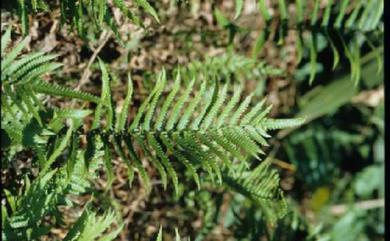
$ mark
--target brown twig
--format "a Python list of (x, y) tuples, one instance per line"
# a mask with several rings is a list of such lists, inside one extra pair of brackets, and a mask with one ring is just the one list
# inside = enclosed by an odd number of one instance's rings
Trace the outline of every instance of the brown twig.
[(97, 56), (101, 50), (105, 45), (111, 36), (113, 34), (109, 31), (105, 30), (101, 33), (100, 40), (101, 38), (101, 41), (98, 47), (94, 50), (93, 54), (89, 60), (89, 61), (85, 69), (84, 70), (81, 78), (78, 85), (76, 86), (75, 90), (80, 90), (81, 86), (88, 82), (91, 74), (90, 68)]

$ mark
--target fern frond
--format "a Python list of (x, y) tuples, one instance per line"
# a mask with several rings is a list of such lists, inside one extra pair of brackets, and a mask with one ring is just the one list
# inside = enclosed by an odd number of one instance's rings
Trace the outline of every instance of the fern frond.
[[(86, 192), (91, 187), (90, 178), (96, 178), (95, 171), (97, 167), (91, 165), (88, 169), (84, 164), (84, 151), (79, 150), (77, 142), (78, 138), (78, 134), (69, 128), (64, 138), (58, 137), (60, 141), (58, 145), (49, 157), (50, 160), (64, 154), (65, 140), (71, 139), (71, 143), (69, 149), (69, 158), (68, 165), (43, 172), (32, 182), (27, 178), (24, 183), (23, 194), (15, 196), (6, 190), (7, 202), (12, 208), (5, 219), (2, 228), (2, 238), (5, 240), (38, 240), (40, 236), (45, 235), (49, 232), (51, 228), (60, 225), (59, 206), (65, 204), (72, 205), (72, 201), (68, 196), (69, 194), (80, 195)], [(119, 233), (123, 226), (121, 225), (109, 232), (105, 232), (115, 220), (114, 212), (109, 211), (100, 216), (93, 212), (88, 207), (82, 216), (68, 233), (67, 240), (90, 240), (89, 238), (101, 237), (101, 240), (113, 240)], [(44, 155), (49, 155), (48, 148), (44, 148)], [(47, 223), (48, 217), (51, 221), (49, 226)], [(68, 137), (70, 132), (74, 136)], [(70, 163), (73, 168), (69, 168)]]
[[(27, 113), (27, 110), (31, 112), (40, 124), (41, 120), (38, 111), (44, 109), (37, 94), (41, 93), (56, 96), (60, 96), (79, 99), (99, 103), (100, 99), (88, 93), (83, 92), (45, 82), (41, 80), (41, 76), (49, 73), (63, 65), (51, 61), (57, 57), (57, 55), (48, 55), (42, 52), (33, 53), (17, 58), (20, 53), (27, 44), (28, 38), (25, 38), (7, 53), (2, 52), (1, 67), (2, 69), (1, 74), (2, 86), (4, 90), (4, 94), (22, 111)], [(10, 37), (10, 32), (5, 32), (7, 33), (1, 38), (5, 45), (6, 45)], [(2, 51), (6, 51), (4, 47)]]
[(187, 83), (191, 81), (195, 76), (198, 81), (206, 81), (209, 85), (215, 81), (219, 81), (223, 83), (232, 82), (243, 82), (244, 80), (252, 78), (260, 80), (270, 76), (277, 76), (282, 74), (280, 70), (272, 66), (245, 56), (233, 53), (230, 53), (212, 57), (208, 57), (202, 61), (196, 60), (191, 62), (180, 71), (184, 82)]
[(274, 223), (278, 219), (283, 217), (287, 212), (287, 204), (283, 196), (283, 193), (279, 186), (279, 176), (276, 170), (270, 169), (271, 160), (267, 159), (257, 166), (254, 170), (242, 172), (239, 176), (235, 176), (228, 173), (224, 173), (224, 182), (231, 188), (242, 195), (251, 199), (263, 208), (262, 209), (271, 223)]
[(48, 189), (51, 181), (53, 177), (57, 170), (52, 170), (43, 176), (34, 183), (27, 191), (24, 197), (17, 201), (17, 206), (15, 212), (9, 220), (9, 226), (14, 229), (31, 226), (36, 224), (51, 207), (51, 202), (55, 202), (55, 196), (53, 195), (47, 196)]
[[(166, 84), (166, 74), (163, 70), (159, 75), (156, 86), (141, 104), (135, 116), (129, 125), (124, 124), (123, 129), (107, 129), (103, 133), (97, 124), (94, 127), (98, 136), (111, 136), (111, 138), (101, 138), (106, 145), (113, 145), (116, 152), (127, 164), (130, 169), (134, 169), (138, 171), (146, 189), (150, 191), (150, 181), (147, 173), (141, 161), (141, 157), (136, 149), (138, 147), (160, 174), (165, 188), (168, 176), (171, 179), (177, 192), (178, 177), (172, 163), (174, 158), (185, 167), (200, 188), (199, 169), (203, 169), (210, 176), (213, 181), (216, 176), (218, 181), (222, 181), (221, 169), (225, 166), (229, 169), (233, 169), (233, 158), (245, 163), (245, 158), (251, 156), (259, 159), (259, 154), (263, 154), (261, 147), (266, 145), (267, 131), (272, 129), (283, 128), (303, 124), (301, 119), (274, 120), (266, 117), (271, 107), (263, 107), (264, 101), (251, 107), (251, 96), (248, 97), (237, 107), (240, 96), (240, 90), (236, 91), (230, 99), (227, 94), (229, 84), (225, 84), (221, 89), (216, 82), (210, 90), (206, 91), (208, 85), (205, 80), (200, 87), (200, 91), (193, 96), (195, 79), (190, 82), (180, 95), (178, 94), (182, 77), (178, 73), (171, 92), (166, 97), (161, 96)], [(126, 151), (121, 150), (123, 143)], [(226, 102), (228, 108), (222, 108)]]
[[(85, 207), (84, 211), (72, 228), (68, 233), (64, 239), (64, 241), (71, 241), (75, 240), (82, 241), (96, 240), (103, 241), (109, 241), (114, 240), (119, 233), (122, 229), (123, 225), (112, 231), (102, 237), (102, 235), (112, 224), (115, 220), (115, 213), (112, 211), (106, 211), (103, 215), (97, 216), (96, 213), (91, 211), (89, 207)], [(96, 239), (100, 237), (100, 239)]]

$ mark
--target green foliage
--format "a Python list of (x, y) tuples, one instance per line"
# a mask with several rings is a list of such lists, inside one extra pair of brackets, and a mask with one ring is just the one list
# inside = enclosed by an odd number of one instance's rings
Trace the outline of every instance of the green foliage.
[(283, 74), (281, 70), (262, 62), (234, 53), (230, 53), (207, 58), (203, 61), (192, 61), (184, 68), (175, 70), (180, 71), (185, 83), (187, 83), (196, 76), (198, 80), (197, 82), (206, 81), (211, 84), (215, 81), (218, 81), (222, 83), (231, 82), (236, 82), (241, 83), (248, 79), (252, 78), (257, 80), (262, 81), (267, 77), (280, 76)]
[[(250, 108), (251, 94), (241, 104), (237, 105), (241, 90), (234, 89), (234, 94), (231, 100), (227, 99), (228, 83), (221, 88), (217, 81), (206, 91), (208, 85), (204, 81), (197, 94), (192, 97), (194, 79), (187, 85), (181, 94), (177, 93), (180, 88), (181, 77), (179, 72), (170, 93), (164, 100), (161, 95), (166, 85), (166, 76), (164, 71), (161, 72), (154, 88), (141, 104), (133, 120), (128, 125), (122, 126), (117, 125), (117, 130), (113, 129), (112, 120), (117, 118), (121, 124), (127, 117), (123, 113), (118, 113), (114, 116), (109, 89), (108, 74), (105, 65), (100, 61), (103, 78), (103, 88), (100, 102), (95, 113), (94, 128), (100, 128), (99, 121), (104, 110), (106, 114), (106, 124), (105, 131), (99, 129), (93, 134), (100, 137), (106, 145), (112, 145), (114, 150), (128, 166), (130, 170), (137, 168), (146, 190), (150, 191), (150, 181), (145, 169), (142, 165), (141, 158), (135, 151), (135, 145), (139, 146), (160, 174), (165, 188), (167, 184), (167, 178), (171, 178), (177, 193), (177, 175), (171, 161), (175, 159), (184, 166), (191, 175), (200, 189), (199, 175), (197, 169), (201, 168), (208, 173), (213, 181), (217, 178), (218, 183), (222, 183), (221, 166), (231, 169), (233, 165), (232, 158), (243, 162), (250, 156), (257, 158), (263, 153), (261, 146), (267, 145), (266, 140), (269, 136), (266, 131), (299, 125), (303, 123), (303, 119), (270, 119), (266, 117), (271, 107), (263, 108), (264, 100)], [(226, 108), (222, 110), (222, 105), (224, 101), (228, 102)], [(160, 109), (156, 104), (161, 102)], [(130, 97), (125, 97), (128, 103)], [(131, 91), (127, 91), (130, 96)], [(127, 156), (123, 149), (127, 151)], [(123, 107), (128, 108), (127, 104)]]
[(298, 133), (293, 134), (289, 138), (285, 140), (285, 148), (287, 156), (291, 163), (298, 167), (299, 179), (303, 179), (305, 184), (315, 187), (328, 184), (332, 182), (334, 176), (338, 175), (339, 171), (337, 167), (343, 160), (345, 153), (351, 152), (354, 149), (359, 148), (365, 138), (357, 133), (354, 134), (334, 128), (335, 129), (327, 129), (324, 127), (313, 124), (305, 130), (303, 129)]
[(108, 229), (115, 220), (115, 214), (113, 211), (109, 211), (100, 216), (93, 212), (87, 207), (74, 225), (69, 231), (64, 239), (65, 241), (69, 241), (73, 240), (82, 241), (96, 240), (103, 241), (109, 241), (114, 240), (119, 233), (122, 229), (123, 225), (98, 239), (104, 231)]
[[(326, 6), (320, 11), (321, 0), (312, 1), (298, 0), (291, 4), (284, 0), (281, 0), (268, 2), (263, 0), (258, 0), (258, 6), (261, 16), (265, 23), (265, 27), (260, 32), (257, 38), (254, 46), (252, 55), (255, 57), (261, 53), (265, 43), (273, 33), (277, 35), (276, 42), (280, 45), (282, 45), (287, 34), (288, 30), (295, 30), (298, 34), (296, 45), (299, 63), (305, 55), (309, 58), (310, 64), (310, 73), (309, 82), (312, 83), (316, 75), (316, 63), (318, 56), (318, 42), (320, 37), (325, 37), (332, 50), (333, 58), (333, 71), (340, 63), (340, 56), (345, 56), (350, 63), (351, 77), (355, 84), (360, 80), (361, 74), (360, 60), (361, 56), (360, 49), (364, 46), (371, 48), (377, 53), (378, 49), (376, 46), (382, 44), (383, 34), (383, 23), (382, 19), (384, 8), (384, 2), (379, 0), (361, 1), (351, 1), (347, 0), (339, 1), (327, 1)], [(236, 12), (235, 19), (239, 16), (242, 9), (240, 6), (242, 1), (236, 1)], [(288, 5), (293, 5), (295, 11), (292, 17), (287, 17), (292, 13), (287, 9)], [(229, 26), (228, 21), (226, 18), (224, 26)], [(273, 28), (276, 24), (277, 28)]]
[[(63, 24), (67, 23), (78, 32), (81, 36), (85, 37), (88, 24), (94, 24), (97, 26), (101, 26), (104, 24), (116, 33), (118, 27), (113, 18), (113, 12), (115, 8), (119, 9), (123, 15), (130, 19), (135, 24), (142, 26), (142, 22), (133, 9), (129, 7), (128, 2), (121, 0), (114, 0), (112, 5), (106, 0), (62, 0), (58, 1), (34, 0), (19, 0), (14, 3), (14, 6), (17, 10), (17, 15), (19, 16), (22, 26), (22, 30), (25, 35), (28, 34), (29, 22), (28, 15), (40, 12), (47, 12), (54, 8), (60, 8), (61, 17), (60, 15), (61, 23)], [(138, 0), (132, 2), (132, 6), (138, 7), (144, 9), (149, 14), (159, 23), (159, 19), (156, 11), (147, 0)]]
[(9, 105), (15, 105), (24, 113), (31, 112), (41, 126), (42, 125), (42, 121), (38, 112), (42, 109), (44, 109), (39, 98), (39, 93), (84, 100), (95, 102), (99, 102), (98, 98), (90, 94), (79, 91), (73, 90), (69, 88), (52, 84), (42, 80), (42, 77), (52, 72), (63, 65), (52, 61), (57, 55), (50, 55), (40, 52), (29, 54), (18, 58), (18, 56), (26, 45), (29, 39), (25, 38), (7, 53), (6, 50), (10, 40), (10, 33), (11, 29), (8, 29), (6, 33), (2, 36), (1, 71), (2, 71), (1, 78), (2, 87), (4, 94), (2, 105), (5, 109)]
[(259, 237), (264, 237), (265, 240), (274, 241), (302, 240), (309, 241), (317, 240), (316, 237), (310, 237), (309, 234), (305, 233), (309, 226), (304, 218), (296, 209), (296, 204), (289, 202), (288, 205), (291, 211), (286, 214), (283, 219), (280, 219), (275, 225), (270, 227), (267, 223), (263, 213), (258, 209), (256, 205), (252, 204), (247, 205), (243, 204), (244, 200), (238, 196), (231, 202), (228, 210), (228, 214), (225, 221), (226, 228), (233, 231), (235, 240), (242, 240), (247, 241), (254, 240)]
[[(213, 81), (197, 80), (196, 71), (198, 64), (191, 68), (193, 79), (182, 88), (183, 77), (179, 71), (167, 97), (162, 96), (167, 86), (167, 79), (165, 71), (160, 72), (156, 84), (151, 92), (141, 104), (132, 120), (128, 122), (128, 113), (132, 100), (133, 85), (129, 76), (127, 95), (121, 112), (115, 113), (110, 86), (110, 74), (104, 63), (99, 59), (102, 76), (102, 93), (100, 98), (86, 93), (44, 82), (41, 77), (58, 68), (60, 64), (50, 62), (56, 57), (42, 53), (34, 53), (17, 58), (27, 42), (26, 38), (8, 53), (2, 52), (2, 87), (5, 92), (2, 104), (9, 111), (1, 117), (6, 136), (10, 138), (9, 150), (14, 149), (18, 146), (29, 147), (36, 153), (38, 163), (33, 163), (40, 168), (38, 176), (24, 198), (17, 202), (15, 209), (6, 221), (6, 235), (31, 239), (45, 234), (50, 230), (50, 226), (39, 226), (44, 216), (58, 216), (57, 207), (68, 193), (78, 193), (85, 188), (72, 189), (85, 182), (87, 175), (79, 170), (90, 170), (92, 164), (102, 161), (108, 173), (109, 183), (112, 183), (112, 171), (111, 158), (113, 150), (128, 166), (131, 183), (134, 170), (138, 172), (147, 192), (151, 191), (151, 183), (149, 175), (141, 160), (145, 156), (157, 170), (160, 176), (165, 189), (170, 178), (178, 195), (178, 175), (176, 169), (178, 164), (182, 165), (194, 180), (199, 190), (201, 177), (199, 169), (204, 170), (214, 183), (216, 179), (219, 184), (226, 180), (221, 173), (228, 171), (233, 174), (238, 162), (246, 164), (248, 157), (260, 159), (259, 155), (264, 154), (262, 147), (267, 146), (268, 131), (295, 126), (303, 123), (303, 119), (272, 119), (267, 117), (272, 106), (264, 107), (265, 100), (251, 106), (252, 93), (240, 103), (241, 89), (231, 88), (228, 80), (224, 85), (217, 78)], [(255, 169), (250, 178), (260, 177), (268, 181), (257, 183), (261, 186), (256, 188), (239, 179), (235, 180), (239, 191), (247, 194), (266, 209), (272, 207), (270, 199), (278, 203), (282, 197), (278, 185), (277, 173), (269, 170), (266, 164)], [(54, 109), (45, 107), (40, 101), (38, 93), (84, 100), (97, 103), (92, 129), (83, 133), (87, 135), (87, 147), (85, 151), (80, 149), (81, 126), (85, 117), (92, 112), (74, 109)], [(114, 219), (113, 213), (109, 212), (99, 218), (87, 208), (67, 235), (66, 240), (81, 240), (104, 232)], [(223, 69), (220, 64), (214, 74), (203, 71), (202, 78), (216, 74)], [(121, 227), (106, 236), (104, 240), (110, 240), (118, 234)], [(10, 38), (10, 29), (1, 39), (6, 45)], [(200, 87), (195, 95), (194, 84), (200, 82)], [(28, 210), (32, 201), (36, 209)], [(62, 166), (60, 170), (54, 168), (54, 164)], [(227, 97), (232, 90), (233, 98)], [(222, 108), (224, 102), (227, 102), (226, 108)], [(9, 121), (16, 117), (17, 122)], [(272, 218), (282, 217), (278, 214)]]
[(269, 170), (270, 163), (270, 159), (264, 161), (253, 170), (242, 172), (238, 177), (224, 176), (224, 180), (227, 185), (246, 197), (250, 197), (256, 203), (260, 205), (266, 217), (271, 223), (275, 223), (279, 219), (283, 217), (287, 212), (287, 203), (283, 196), (283, 193), (279, 186), (279, 176), (276, 170)]
[[(8, 210), (3, 208), (5, 219), (2, 225), (2, 236), (4, 240), (36, 240), (40, 237), (48, 234), (51, 228), (62, 224), (62, 218), (59, 209), (60, 205), (73, 205), (69, 195), (80, 195), (86, 192), (90, 187), (88, 179), (93, 177), (93, 169), (87, 171), (84, 167), (82, 159), (79, 156), (74, 168), (69, 175), (66, 168), (54, 169), (46, 173), (41, 175), (31, 183), (28, 177), (25, 177), (24, 192), (18, 195), (12, 194), (8, 190), (4, 190), (7, 196), (7, 203), (11, 208)], [(74, 225), (69, 231), (64, 240), (91, 240), (90, 237), (97, 237), (101, 236), (101, 240), (113, 240), (118, 234), (122, 227), (102, 236), (103, 232), (116, 220), (112, 211), (106, 211), (103, 215), (99, 216), (87, 207)]]
[[(167, 2), (112, 0), (20, 0), (8, 3), (3, 10), (18, 14), (24, 38), (14, 42), (10, 27), (3, 33), (1, 41), (1, 136), (2, 174), (2, 236), (3, 240), (27, 240), (56, 239), (55, 229), (64, 231), (64, 240), (115, 240), (130, 220), (126, 229), (138, 230), (149, 219), (157, 218), (161, 225), (155, 240), (171, 237), (162, 227), (190, 224), (181, 231), (196, 241), (217, 239), (258, 240), (382, 240), (384, 232), (383, 198), (384, 134), (384, 105), (381, 101), (383, 37), (383, 4), (380, 0), (359, 1), (284, 1), (256, 1), (256, 5), (240, 0), (222, 4), (202, 1), (170, 2), (167, 11)], [(143, 27), (144, 20), (137, 8), (141, 9), (160, 23), (173, 13), (179, 20), (198, 28), (197, 21), (206, 19), (210, 26), (200, 28), (200, 42), (196, 33), (184, 34), (189, 53), (179, 51), (191, 60), (183, 66), (161, 66), (152, 59), (152, 66), (133, 71), (134, 82), (127, 66), (116, 59), (107, 67), (102, 59), (109, 61), (99, 49), (93, 49), (99, 61), (90, 66), (101, 71), (91, 75), (91, 83), (101, 80), (100, 97), (60, 85), (62, 63), (55, 62), (58, 56), (41, 51), (26, 53), (27, 46), (33, 49), (41, 35), (29, 34), (31, 20), (49, 11), (61, 18), (61, 27), (68, 26), (85, 40), (104, 29), (113, 31), (118, 41), (122, 42), (118, 24), (133, 24)], [(285, 75), (281, 70), (257, 59), (269, 40), (282, 47), (296, 48), (294, 75)], [(148, 49), (152, 38), (160, 48), (160, 35), (166, 34), (175, 41), (184, 30), (168, 21), (157, 28), (139, 29), (141, 34), (125, 34), (131, 39), (146, 39)], [(263, 27), (254, 43), (247, 43), (254, 31), (240, 27), (254, 7), (258, 8)], [(307, 83), (293, 82), (290, 78), (326, 81), (334, 73), (341, 75), (336, 80), (307, 91)], [(122, 221), (119, 202), (125, 201), (123, 187), (131, 195), (142, 193), (126, 207), (128, 219)], [(122, 74), (128, 78), (123, 98), (117, 95), (121, 91), (119, 78)], [(128, 184), (123, 185), (121, 164), (118, 159), (126, 165)], [(127, 56), (144, 55), (141, 43), (134, 52), (126, 52)], [(343, 71), (349, 63), (355, 87)], [(228, 31), (226, 37), (214, 26), (215, 22)], [(139, 209), (159, 207), (158, 212), (139, 212)], [(182, 11), (189, 6), (196, 23)], [(236, 34), (240, 34), (242, 46), (234, 46)], [(222, 44), (214, 38), (207, 42), (209, 32), (222, 40)], [(275, 111), (265, 100), (278, 104)], [(182, 240), (175, 227), (175, 240)], [(324, 61), (331, 52), (334, 61)], [(265, 87), (271, 94), (263, 99)], [(13, 16), (4, 16), (13, 20), (6, 25), (14, 25)], [(231, 12), (228, 18), (220, 8)], [(294, 115), (298, 118), (273, 118)], [(264, 158), (272, 148), (272, 157)], [(291, 103), (298, 107), (290, 112)], [(161, 67), (161, 71), (154, 73), (150, 71)], [(290, 44), (291, 32), (295, 41)], [(69, 220), (67, 210), (72, 210)], [(304, 128), (291, 132), (305, 124)], [(199, 60), (190, 59), (199, 55)], [(287, 196), (282, 190), (289, 190)]]

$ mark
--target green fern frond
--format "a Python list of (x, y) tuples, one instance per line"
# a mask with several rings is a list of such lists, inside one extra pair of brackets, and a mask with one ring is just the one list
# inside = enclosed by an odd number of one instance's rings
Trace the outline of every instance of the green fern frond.
[(51, 202), (55, 202), (56, 197), (54, 193), (48, 196), (47, 197), (48, 190), (50, 186), (50, 182), (57, 170), (52, 170), (45, 175), (41, 178), (35, 181), (34, 183), (21, 199), (17, 201), (15, 213), (11, 217), (9, 221), (9, 226), (14, 229), (26, 227), (34, 225), (38, 222), (51, 207)]
[[(68, 165), (45, 172), (41, 172), (39, 176), (31, 182), (27, 176), (24, 182), (23, 193), (17, 195), (5, 190), (7, 198), (7, 202), (12, 208), (9, 212), (7, 211), (2, 227), (2, 238), (5, 240), (38, 240), (40, 236), (46, 235), (53, 226), (60, 225), (59, 206), (66, 204), (73, 205), (71, 200), (67, 195), (80, 195), (87, 192), (91, 187), (90, 178), (96, 178), (96, 166), (91, 165), (87, 169), (84, 164), (84, 151), (79, 149), (77, 143), (78, 136), (70, 127), (65, 135), (74, 134), (71, 138), (63, 137), (59, 136), (60, 142), (58, 146), (50, 156), (50, 160), (64, 154), (65, 139), (71, 139), (71, 144), (66, 147), (70, 150), (69, 158)], [(115, 215), (113, 211), (108, 211), (99, 216), (88, 208), (86, 208), (83, 214), (77, 221), (66, 237), (66, 240), (87, 240), (91, 237), (95, 238), (100, 237), (100, 240), (113, 240), (119, 233), (123, 226), (121, 225), (109, 232), (105, 232), (116, 220)], [(49, 155), (49, 148), (44, 148), (45, 155)], [(49, 216), (51, 218), (50, 226), (46, 221)], [(69, 168), (71, 161), (73, 168)]]
[(195, 76), (198, 81), (207, 81), (208, 84), (212, 83), (216, 80), (222, 82), (242, 82), (244, 80), (252, 78), (260, 80), (270, 76), (278, 76), (283, 74), (279, 69), (265, 63), (234, 53), (230, 53), (212, 57), (208, 57), (202, 61), (196, 60), (191, 62), (186, 66), (180, 70), (184, 81), (186, 83), (190, 82)]
[(270, 169), (271, 160), (267, 159), (260, 164), (254, 169), (250, 171), (244, 171), (238, 176), (227, 173), (224, 173), (224, 182), (231, 188), (244, 196), (249, 198), (261, 206), (266, 215), (266, 216), (271, 223), (275, 223), (276, 220), (282, 218), (287, 212), (287, 204), (283, 196), (283, 193), (279, 186), (279, 176), (276, 170)]
[(123, 224), (116, 229), (106, 234), (102, 235), (115, 221), (115, 213), (112, 211), (107, 211), (102, 215), (98, 216), (94, 211), (93, 213), (87, 205), (82, 214), (77, 221), (70, 230), (64, 239), (64, 241), (87, 241), (91, 240), (108, 241), (114, 240), (119, 233), (123, 228)]
[[(27, 113), (21, 110), (11, 99), (7, 94), (2, 94), (1, 99), (1, 105), (3, 112), (1, 116), (1, 124), (2, 132), (4, 129), (4, 134), (9, 138), (10, 142), (8, 146), (3, 148), (13, 147), (18, 148), (16, 147), (23, 144), (23, 139), (26, 139), (24, 131), (28, 125), (31, 121), (32, 116), (31, 112)], [(4, 91), (7, 92), (9, 91)]]
[[(58, 170), (55, 169), (42, 176), (34, 181), (31, 186), (26, 188), (24, 195), (17, 197), (19, 198), (15, 201), (13, 213), (9, 214), (9, 218), (6, 221), (2, 233), (2, 237), (6, 240), (24, 240), (37, 239), (37, 235), (43, 235), (51, 230), (42, 223), (43, 219), (46, 215), (55, 211), (62, 197), (65, 183), (60, 183), (56, 177)], [(40, 230), (46, 230), (45, 232), (32, 234), (28, 231), (29, 229)]]
[(7, 100), (11, 100), (19, 109), (25, 113), (28, 111), (32, 113), (39, 123), (42, 122), (39, 116), (38, 112), (44, 108), (37, 94), (45, 94), (83, 100), (98, 103), (100, 103), (100, 98), (84, 92), (76, 90), (42, 81), (41, 77), (52, 72), (62, 66), (60, 63), (52, 62), (57, 56), (39, 52), (33, 53), (19, 57), (18, 56), (26, 45), (28, 41), (27, 37), (7, 52), (5, 47), (10, 39), (10, 28), (2, 37), (2, 42), (5, 44), (2, 46), (1, 61), (1, 75), (2, 87)]
[[(193, 95), (195, 78), (188, 84), (181, 94), (177, 94), (180, 87), (181, 74), (177, 74), (175, 83), (167, 97), (162, 96), (162, 92), (166, 86), (166, 74), (162, 71), (154, 88), (141, 104), (135, 116), (129, 124), (125, 123), (123, 130), (113, 129), (101, 130), (98, 124), (94, 125), (97, 135), (101, 136), (106, 145), (113, 145), (115, 151), (127, 164), (130, 168), (138, 171), (146, 189), (150, 191), (150, 181), (136, 149), (138, 147), (160, 173), (165, 188), (168, 176), (173, 181), (177, 193), (177, 175), (172, 162), (175, 158), (187, 169), (200, 188), (200, 181), (198, 172), (201, 168), (208, 173), (213, 181), (216, 176), (218, 181), (222, 182), (221, 169), (225, 163), (228, 168), (233, 168), (233, 160), (236, 158), (245, 163), (245, 159), (250, 156), (258, 159), (260, 154), (264, 154), (260, 147), (266, 145), (267, 131), (272, 129), (283, 128), (303, 124), (301, 119), (275, 120), (267, 118), (270, 107), (263, 107), (264, 102), (251, 107), (251, 97), (246, 98), (240, 105), (236, 106), (240, 96), (239, 90), (235, 92), (231, 100), (227, 95), (228, 83), (221, 88), (216, 83), (210, 91), (206, 91), (208, 84), (203, 82), (197, 95)], [(109, 96), (104, 89), (101, 96)], [(103, 76), (106, 70), (101, 64)], [(225, 102), (229, 108), (223, 108)], [(97, 111), (103, 111), (98, 105)]]

